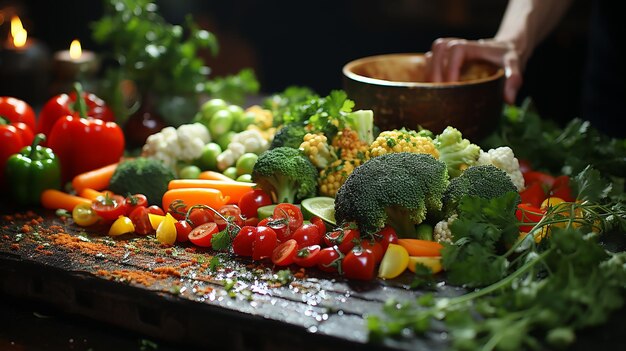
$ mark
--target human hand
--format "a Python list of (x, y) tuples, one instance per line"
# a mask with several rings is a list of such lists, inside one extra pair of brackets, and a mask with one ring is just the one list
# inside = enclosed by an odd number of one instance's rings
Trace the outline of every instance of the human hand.
[(427, 79), (433, 82), (450, 82), (459, 80), (461, 68), (464, 62), (470, 60), (484, 60), (492, 63), (504, 69), (506, 79), (503, 93), (505, 102), (514, 105), (516, 96), (522, 84), (522, 75), (523, 63), (511, 42), (490, 39), (482, 40), (468, 40), (456, 38), (439, 38), (433, 42), (430, 52), (426, 53)]

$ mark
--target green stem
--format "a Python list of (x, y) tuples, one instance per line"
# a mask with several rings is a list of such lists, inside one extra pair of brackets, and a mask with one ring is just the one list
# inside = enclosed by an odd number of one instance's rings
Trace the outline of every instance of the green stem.
[(87, 106), (84, 99), (83, 94), (83, 89), (81, 84), (77, 82), (74, 84), (74, 88), (76, 92), (76, 97), (75, 108), (76, 110), (79, 114), (80, 118), (87, 118)]
[(37, 146), (42, 142), (46, 140), (46, 136), (42, 133), (38, 133), (32, 141), (30, 151), (28, 156), (30, 160), (35, 160), (35, 157), (37, 153)]

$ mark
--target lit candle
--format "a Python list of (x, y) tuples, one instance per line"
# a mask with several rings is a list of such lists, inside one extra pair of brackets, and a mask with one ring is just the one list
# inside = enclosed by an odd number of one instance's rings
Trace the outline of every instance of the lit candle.
[(18, 97), (32, 104), (37, 105), (43, 102), (47, 97), (48, 89), (49, 55), (48, 50), (43, 44), (32, 38), (28, 37), (28, 31), (23, 27), (20, 18), (15, 15), (11, 20), (11, 28), (10, 33), (7, 39), (3, 44), (0, 53), (0, 95)]
[(75, 39), (71, 42), (69, 50), (58, 51), (54, 54), (53, 61), (53, 67), (57, 80), (54, 85), (53, 89), (53, 93), (57, 93), (68, 92), (72, 87), (74, 82), (81, 82), (85, 89), (90, 89), (89, 85), (93, 83), (92, 79), (99, 69), (100, 65), (99, 59), (95, 53), (87, 50), (83, 50), (79, 40)]

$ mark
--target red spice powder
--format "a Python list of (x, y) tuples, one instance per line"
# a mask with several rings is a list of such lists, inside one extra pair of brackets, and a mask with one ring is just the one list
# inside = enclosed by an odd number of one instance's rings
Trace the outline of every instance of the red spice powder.
[(120, 250), (105, 244), (84, 241), (78, 238), (73, 236), (62, 232), (50, 235), (50, 238), (53, 244), (63, 247), (69, 250), (79, 250), (87, 254), (91, 254), (95, 255), (99, 253), (106, 255), (119, 256), (120, 254)]

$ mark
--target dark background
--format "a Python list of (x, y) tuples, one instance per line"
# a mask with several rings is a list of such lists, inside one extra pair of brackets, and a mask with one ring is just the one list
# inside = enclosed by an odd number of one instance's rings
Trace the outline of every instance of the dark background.
[[(477, 0), (323, 0), (310, 2), (270, 0), (198, 1), (162, 0), (157, 2), (162, 15), (172, 23), (182, 24), (186, 14), (191, 13), (199, 24), (216, 35), (220, 43), (220, 55), (207, 59), (207, 64), (216, 76), (234, 73), (245, 67), (252, 67), (257, 74), (263, 93), (277, 92), (290, 85), (301, 85), (310, 87), (320, 94), (326, 94), (332, 89), (341, 88), (341, 67), (350, 60), (369, 55), (397, 52), (427, 52), (433, 40), (439, 37), (451, 36), (475, 39), (492, 37), (496, 32), (507, 1)], [(533, 98), (542, 116), (561, 122), (580, 116), (580, 100), (587, 39), (589, 0), (576, 1), (561, 23), (538, 48), (528, 63), (524, 84), (518, 98), (519, 102), (528, 96)], [(72, 0), (42, 1), (0, 1), (0, 8), (18, 12), (29, 35), (42, 41), (53, 51), (68, 49), (71, 39), (79, 38), (85, 49), (100, 51), (107, 49), (96, 45), (91, 37), (90, 24), (102, 15), (103, 2)], [(2, 26), (2, 35), (6, 37), (7, 20)]]

